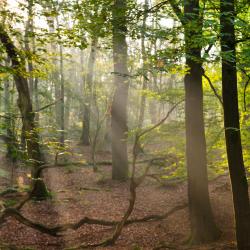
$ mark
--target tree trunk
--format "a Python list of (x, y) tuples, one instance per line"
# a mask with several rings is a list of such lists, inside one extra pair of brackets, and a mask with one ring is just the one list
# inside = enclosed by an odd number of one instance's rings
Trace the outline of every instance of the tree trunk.
[(244, 165), (242, 150), (239, 117), (238, 101), (237, 80), (236, 58), (235, 37), (234, 21), (235, 17), (234, 2), (233, 0), (220, 0), (220, 20), (221, 30), (220, 35), (221, 41), (222, 63), (222, 90), (224, 109), (224, 118), (225, 134), (228, 160), (233, 196), (236, 226), (236, 233), (238, 248), (240, 250), (250, 250), (250, 210), (248, 189), (248, 185)]
[(11, 124), (12, 122), (12, 118), (10, 112), (10, 108), (9, 91), (10, 93), (9, 79), (6, 79), (4, 82), (4, 113), (9, 117), (5, 119), (6, 133), (6, 142), (7, 150), (6, 157), (11, 159), (12, 157), (12, 141), (13, 135), (12, 137), (12, 132), (11, 128), (12, 128)]
[[(55, 65), (56, 66), (52, 75), (52, 81), (54, 82), (55, 100), (59, 100), (61, 97), (60, 83), (59, 79), (60, 79), (57, 60), (56, 57), (53, 61), (53, 65)], [(56, 128), (60, 129), (61, 117), (61, 103), (59, 102), (58, 101), (55, 105), (55, 116)], [(57, 50), (56, 46), (53, 45), (54, 49), (54, 50), (52, 51), (57, 52)]]
[[(40, 149), (38, 132), (34, 122), (35, 115), (32, 108), (32, 104), (29, 91), (28, 82), (27, 78), (25, 78), (25, 63), (23, 57), (18, 53), (18, 49), (14, 45), (11, 39), (8, 34), (4, 29), (5, 28), (0, 24), (0, 40), (4, 46), (7, 53), (12, 62), (12, 65), (15, 70), (14, 80), (18, 93), (18, 106), (21, 113), (25, 139), (26, 148), (30, 164), (32, 168), (32, 177), (34, 178), (33, 187), (34, 191), (36, 188), (37, 179), (41, 177), (38, 176), (37, 169), (42, 163), (42, 159)], [(44, 197), (48, 197), (47, 193), (43, 193)], [(36, 197), (36, 192), (32, 194)], [(41, 198), (41, 194), (39, 194), (39, 198)]]
[[(59, 72), (59, 68), (58, 61), (56, 55), (58, 52), (58, 46), (52, 42), (51, 45), (52, 54), (53, 53), (55, 54), (52, 61), (54, 66), (51, 77), (51, 80), (54, 85), (54, 90), (55, 100), (59, 100), (61, 97), (60, 81), (58, 80), (60, 79)], [(60, 129), (61, 119), (61, 104), (60, 102), (56, 102), (55, 105), (55, 118), (56, 128), (59, 129)], [(56, 23), (58, 27), (58, 21), (56, 18), (52, 17), (47, 17), (47, 23), (49, 27), (49, 32), (53, 34), (55, 32), (56, 28)], [(53, 6), (50, 6), (50, 8), (53, 8)]]
[[(28, 19), (26, 23), (25, 32), (24, 38), (25, 48), (28, 58), (28, 71), (31, 75), (29, 77), (29, 90), (31, 98), (32, 101), (33, 99), (34, 81), (34, 79), (32, 75), (33, 67), (32, 55), (31, 55), (34, 51), (31, 50), (30, 45), (30, 32), (32, 33), (34, 32), (33, 21), (33, 8), (34, 4), (33, 0), (28, 0)], [(32, 36), (32, 40), (33, 46), (34, 48), (34, 36)]]
[[(33, 101), (33, 96), (34, 80), (32, 74), (33, 69), (32, 54), (33, 52), (31, 51), (30, 44), (30, 32), (33, 32), (33, 7), (34, 5), (33, 0), (28, 0), (28, 17), (25, 28), (24, 41), (26, 57), (29, 59), (27, 60), (28, 66), (28, 73), (30, 74), (27, 80), (28, 80), (29, 91), (31, 100), (32, 103)], [(26, 145), (25, 144), (25, 129), (26, 128), (22, 127), (21, 138), (21, 146), (22, 150), (25, 150)], [(34, 36), (32, 39), (34, 44)]]
[[(146, 90), (147, 86), (148, 77), (147, 76), (147, 61), (146, 63), (147, 58), (145, 44), (145, 36), (146, 24), (148, 13), (148, 8), (149, 8), (148, 4), (148, 0), (145, 0), (144, 5), (144, 12), (142, 28), (141, 37), (141, 49), (143, 65), (142, 67), (143, 77), (142, 90)], [(138, 127), (140, 130), (143, 126), (143, 124), (145, 112), (146, 98), (144, 93), (142, 93), (140, 107), (139, 116)], [(139, 147), (141, 147), (140, 145)]]
[(111, 111), (111, 126), (112, 134), (111, 132), (112, 146), (112, 179), (121, 180), (127, 179), (128, 175), (128, 167), (127, 144), (127, 134), (128, 130), (127, 125), (127, 108), (128, 94), (129, 82), (128, 75), (127, 58), (126, 29), (126, 0), (115, 0), (113, 8), (113, 50), (114, 72), (114, 83), (116, 87), (113, 99)]
[(71, 105), (72, 97), (70, 91), (71, 90), (67, 90), (66, 95), (65, 110), (65, 129), (68, 130), (70, 126), (70, 113)]
[(65, 111), (64, 113), (65, 107), (65, 102), (64, 85), (64, 74), (63, 69), (64, 71), (63, 58), (63, 48), (61, 44), (60, 46), (60, 96), (61, 100), (60, 105), (60, 140), (61, 145), (64, 145), (65, 135), (65, 120), (64, 122), (65, 115)]
[[(33, 33), (34, 33), (34, 10), (33, 12), (34, 5), (34, 1), (32, 0), (28, 0), (28, 19), (26, 23), (25, 32), (25, 40), (24, 38), (25, 44), (25, 49), (28, 56), (29, 57), (28, 62), (28, 72), (30, 73), (29, 80), (29, 90), (31, 98), (32, 103), (34, 104), (35, 110), (39, 110), (38, 86), (38, 78), (33, 76), (33, 71), (34, 67), (33, 65), (32, 54), (35, 54), (36, 49), (35, 46), (35, 37)], [(38, 124), (39, 120), (39, 113), (35, 113), (35, 120)], [(32, 36), (30, 39), (30, 31)]]
[[(144, 5), (144, 13), (142, 26), (141, 37), (141, 51), (143, 64), (142, 67), (143, 78), (142, 82), (142, 93), (139, 107), (139, 111), (138, 128), (141, 129), (143, 128), (144, 117), (145, 115), (146, 102), (146, 98), (145, 93), (143, 93), (146, 89), (148, 84), (147, 83), (148, 79), (147, 69), (147, 61), (146, 63), (147, 58), (145, 44), (145, 38), (146, 24), (148, 13), (148, 8), (149, 8), (148, 4), (148, 0), (145, 0)], [(141, 144), (142, 143), (138, 143), (138, 149), (142, 154), (143, 152), (143, 148)]]
[(188, 192), (191, 227), (191, 243), (205, 243), (217, 239), (219, 235), (219, 232), (215, 224), (213, 216), (209, 197), (207, 172), (206, 149), (206, 144), (204, 126), (203, 105), (202, 72), (201, 45), (196, 39), (202, 36), (202, 21), (200, 20), (199, 7), (199, 1), (195, 0), (187, 0), (184, 6), (185, 26), (185, 43), (186, 65), (189, 70), (184, 79), (185, 89), (185, 112), (186, 116), (185, 120), (186, 128), (186, 155), (188, 178)]
[(88, 70), (86, 78), (85, 86), (84, 101), (84, 110), (83, 115), (82, 128), (81, 143), (86, 146), (90, 145), (90, 123), (92, 95), (94, 70), (94, 66), (96, 58), (96, 54), (97, 38), (93, 38), (89, 57), (88, 62)]
[[(4, 111), (7, 117), (5, 120), (6, 134), (6, 138), (5, 142), (7, 147), (6, 157), (10, 159), (14, 162), (17, 160), (18, 154), (18, 147), (17, 140), (15, 134), (15, 121), (11, 111), (10, 104), (10, 83), (9, 79), (6, 79), (4, 83)], [(9, 64), (8, 61), (7, 64)]]
[[(35, 106), (35, 110), (39, 110), (39, 102), (38, 87), (38, 78), (35, 78), (34, 85), (34, 93), (35, 103), (34, 101)], [(38, 111), (35, 115), (35, 120), (38, 125), (39, 122), (39, 113)]]
[(104, 144), (104, 150), (108, 152), (111, 152), (111, 120), (110, 111), (106, 116), (105, 129)]

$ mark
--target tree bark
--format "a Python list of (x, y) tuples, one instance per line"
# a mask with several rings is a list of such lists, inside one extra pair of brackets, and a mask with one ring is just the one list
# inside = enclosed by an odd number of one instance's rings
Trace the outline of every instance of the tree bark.
[[(142, 68), (143, 76), (142, 90), (146, 90), (147, 86), (147, 80), (148, 82), (147, 74), (147, 61), (146, 63), (147, 58), (145, 44), (145, 38), (146, 24), (148, 13), (147, 14), (149, 6), (148, 0), (145, 0), (144, 3), (144, 12), (142, 28), (141, 36), (141, 51), (143, 64)], [(144, 94), (145, 93), (142, 93), (140, 107), (139, 116), (138, 127), (140, 130), (143, 126), (143, 124), (145, 113), (146, 98)]]
[[(33, 68), (33, 62), (31, 56), (31, 55), (33, 52), (30, 47), (30, 32), (32, 33), (34, 32), (33, 21), (33, 8), (34, 4), (33, 0), (28, 0), (28, 19), (26, 23), (24, 39), (25, 49), (29, 59), (28, 60), (28, 71), (31, 75), (30, 75), (28, 80), (29, 82), (29, 90), (31, 98), (32, 101), (33, 99), (34, 81), (34, 79), (32, 75)], [(32, 37), (32, 38), (33, 48), (34, 46), (34, 37)]]
[(90, 123), (91, 109), (93, 82), (94, 70), (94, 66), (96, 58), (96, 54), (97, 38), (93, 38), (89, 57), (88, 62), (88, 70), (86, 78), (85, 86), (84, 101), (84, 110), (83, 115), (82, 128), (81, 143), (86, 146), (90, 145)]
[[(34, 99), (35, 110), (39, 110), (39, 102), (38, 87), (38, 78), (35, 78), (34, 85), (34, 97), (35, 101)], [(38, 111), (35, 115), (35, 120), (38, 125), (39, 122), (39, 113)]]
[[(32, 102), (34, 104), (35, 110), (39, 110), (38, 86), (38, 78), (33, 76), (33, 71), (34, 67), (33, 65), (32, 54), (35, 54), (36, 49), (35, 46), (35, 37), (33, 33), (34, 33), (34, 10), (33, 12), (34, 5), (34, 1), (32, 0), (28, 0), (28, 19), (26, 23), (25, 32), (25, 40), (24, 38), (25, 45), (25, 49), (29, 59), (28, 60), (28, 71), (30, 74), (28, 81), (29, 83), (29, 90)], [(39, 120), (39, 113), (35, 113), (35, 120), (38, 124)], [(33, 36), (30, 38), (29, 32)]]
[(65, 135), (65, 103), (64, 78), (64, 72), (63, 55), (63, 48), (61, 44), (60, 46), (60, 96), (61, 100), (60, 105), (60, 141), (61, 145), (64, 145)]
[[(54, 66), (51, 76), (51, 80), (54, 86), (54, 90), (55, 100), (59, 100), (61, 97), (61, 92), (60, 83), (59, 79), (60, 79), (59, 71), (60, 71), (56, 54), (58, 54), (58, 47), (56, 44), (52, 42), (51, 45), (51, 49), (53, 54), (55, 54), (53, 57), (52, 62)], [(61, 117), (61, 103), (59, 102), (58, 101), (55, 105), (55, 118), (56, 128), (59, 129), (60, 129)], [(56, 29), (56, 24), (58, 27), (58, 21), (56, 18), (52, 17), (47, 17), (47, 23), (49, 27), (49, 31), (50, 33), (54, 33)], [(55, 8), (52, 6), (46, 6), (49, 8)]]
[(104, 144), (104, 150), (108, 152), (111, 152), (111, 117), (109, 112), (106, 117), (105, 129)]
[[(39, 142), (39, 138), (37, 130), (35, 123), (35, 115), (33, 111), (28, 85), (28, 81), (25, 76), (25, 64), (24, 60), (18, 51), (8, 34), (4, 29), (3, 25), (0, 25), (0, 40), (2, 44), (3, 44), (8, 55), (11, 60), (13, 69), (15, 70), (14, 79), (15, 83), (18, 93), (18, 106), (20, 110), (22, 118), (26, 146), (27, 150), (27, 154), (32, 168), (32, 177), (34, 178), (33, 189), (37, 188), (36, 187), (36, 180), (41, 177), (37, 175), (37, 169), (42, 164), (42, 160)], [(37, 193), (33, 193), (34, 197)], [(45, 193), (42, 195), (47, 196)]]
[(113, 8), (113, 18), (112, 22), (113, 26), (113, 51), (114, 73), (114, 83), (116, 86), (111, 109), (111, 123), (112, 165), (112, 179), (121, 180), (126, 180), (128, 176), (128, 167), (127, 144), (127, 134), (128, 130), (127, 125), (127, 112), (128, 90), (129, 86), (128, 71), (127, 61), (126, 24), (126, 11), (127, 5), (126, 0), (115, 0)]
[(202, 36), (202, 22), (199, 11), (199, 1), (195, 0), (187, 0), (184, 4), (184, 17), (185, 23), (184, 27), (185, 33), (185, 44), (186, 64), (188, 71), (184, 78), (185, 90), (185, 117), (186, 131), (186, 155), (188, 178), (188, 192), (191, 228), (191, 243), (205, 243), (217, 239), (219, 235), (219, 232), (215, 224), (212, 211), (209, 197), (207, 169), (205, 131), (204, 126), (203, 103), (202, 74), (202, 65), (201, 52), (202, 46), (198, 40), (196, 39)]
[(66, 95), (65, 110), (65, 130), (68, 130), (70, 126), (71, 122), (70, 124), (71, 121), (70, 120), (70, 113), (71, 105), (72, 97), (70, 91), (71, 90), (67, 90)]
[(237, 82), (236, 55), (236, 50), (235, 43), (236, 45), (234, 22), (235, 19), (234, 0), (220, 0), (220, 23), (221, 29), (220, 33), (222, 60), (222, 90), (224, 109), (224, 120), (226, 144), (228, 161), (232, 187), (236, 227), (236, 235), (238, 247), (239, 250), (246, 250), (250, 249), (250, 209), (248, 189), (248, 185), (243, 160), (241, 139), (239, 119), (238, 97)]
[[(18, 147), (17, 140), (15, 134), (15, 121), (11, 111), (10, 98), (10, 80), (8, 79), (7, 78), (4, 82), (4, 111), (6, 115), (7, 116), (5, 120), (6, 134), (6, 139), (5, 141), (7, 149), (6, 156), (6, 157), (10, 159), (14, 162), (17, 160), (18, 156)], [(6, 62), (6, 66), (9, 65), (9, 61), (7, 59)]]

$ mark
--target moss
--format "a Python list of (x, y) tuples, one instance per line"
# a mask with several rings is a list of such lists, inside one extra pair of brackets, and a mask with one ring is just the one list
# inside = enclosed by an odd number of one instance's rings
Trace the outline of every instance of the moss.
[(37, 200), (44, 200), (52, 198), (52, 196), (50, 192), (48, 190), (43, 180), (39, 178), (40, 179), (34, 179), (33, 182), (33, 188), (31, 192), (32, 199)]

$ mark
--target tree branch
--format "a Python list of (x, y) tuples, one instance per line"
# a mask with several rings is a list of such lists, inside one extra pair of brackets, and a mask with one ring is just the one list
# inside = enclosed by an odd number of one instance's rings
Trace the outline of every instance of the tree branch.
[(148, 133), (158, 127), (166, 121), (170, 115), (175, 109), (178, 105), (182, 103), (185, 100), (181, 100), (175, 104), (169, 111), (165, 117), (156, 124), (153, 126), (147, 129), (146, 129), (140, 133), (139, 133), (138, 137), (140, 138), (141, 137), (147, 133)]
[(245, 69), (241, 68), (239, 68), (242, 72), (248, 79), (246, 83), (245, 84), (244, 88), (243, 97), (244, 111), (247, 111), (246, 95), (247, 88), (250, 82), (250, 75), (248, 75)]
[(167, 0), (159, 3), (146, 10), (140, 11), (139, 12), (137, 16), (137, 18), (142, 16), (146, 14), (144, 13), (152, 13), (156, 12), (160, 9), (165, 5), (170, 4), (176, 15), (181, 23), (184, 24), (184, 17), (182, 12), (180, 8), (179, 7), (178, 3), (174, 0)]
[(209, 84), (209, 85), (217, 98), (221, 104), (223, 108), (223, 102), (221, 97), (217, 92), (217, 91), (213, 85), (209, 77), (206, 75), (204, 69), (202, 73), (202, 74), (204, 77), (205, 78), (206, 78)]
[(44, 107), (39, 108), (39, 109), (34, 111), (34, 113), (37, 113), (46, 109), (49, 108), (49, 107), (54, 105), (63, 100), (61, 99), (63, 98), (60, 98), (58, 99), (53, 102), (49, 104), (44, 106)]

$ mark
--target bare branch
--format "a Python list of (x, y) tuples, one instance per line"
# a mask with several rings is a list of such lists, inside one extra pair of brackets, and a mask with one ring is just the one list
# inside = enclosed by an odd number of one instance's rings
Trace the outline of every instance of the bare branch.
[(33, 111), (36, 113), (37, 113), (46, 109), (56, 104), (61, 101), (62, 101), (62, 98), (60, 98), (55, 101), (49, 104), (44, 106), (45, 107), (39, 108), (40, 109)]
[(217, 91), (213, 85), (209, 77), (205, 74), (204, 69), (202, 73), (202, 74), (207, 80), (209, 84), (209, 85), (214, 93), (215, 95), (218, 99), (222, 106), (223, 108), (223, 102), (221, 97), (217, 92)]
[(147, 129), (146, 129), (140, 133), (139, 133), (138, 137), (140, 138), (141, 137), (147, 133), (148, 133), (158, 127), (166, 121), (170, 115), (175, 109), (178, 105), (182, 103), (185, 100), (181, 100), (175, 104), (169, 111), (165, 117), (156, 124), (153, 126)]
[(244, 111), (247, 111), (246, 95), (247, 88), (250, 82), (250, 75), (248, 75), (245, 69), (239, 67), (239, 68), (242, 72), (248, 79), (246, 83), (245, 82), (243, 97)]

